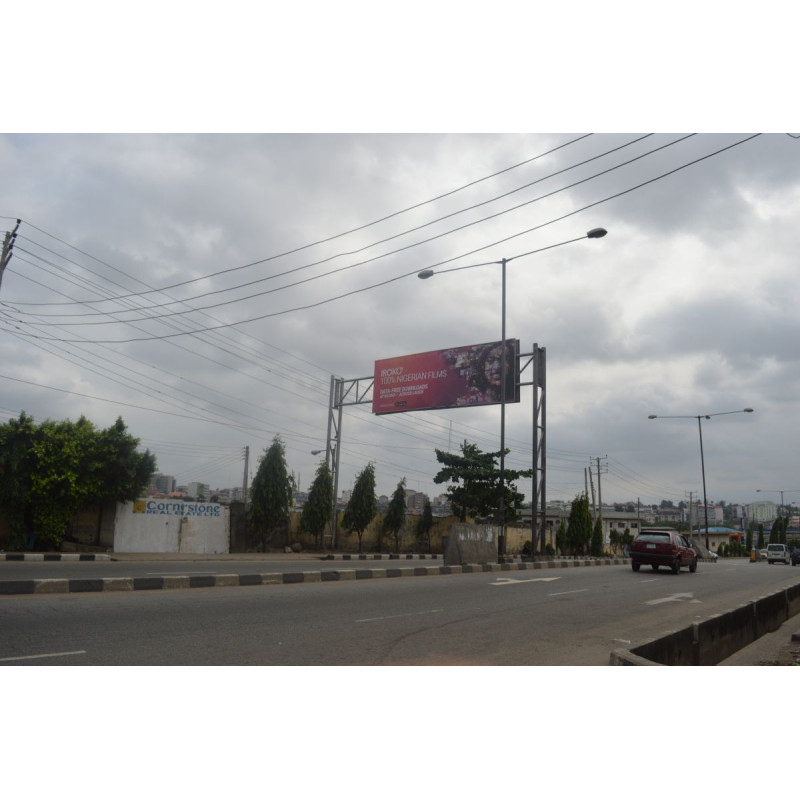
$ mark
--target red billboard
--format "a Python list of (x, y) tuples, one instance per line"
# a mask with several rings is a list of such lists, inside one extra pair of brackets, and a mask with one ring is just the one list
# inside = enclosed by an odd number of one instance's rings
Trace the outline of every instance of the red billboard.
[[(375, 361), (372, 411), (376, 414), (497, 404), (501, 401), (502, 343), (493, 342), (403, 356)], [(506, 403), (519, 402), (518, 360), (519, 342), (511, 339), (506, 341)]]

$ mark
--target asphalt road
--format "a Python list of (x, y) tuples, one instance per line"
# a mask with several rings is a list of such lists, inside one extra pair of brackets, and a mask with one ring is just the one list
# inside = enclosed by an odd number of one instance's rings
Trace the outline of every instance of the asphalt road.
[(628, 565), (286, 585), (119, 593), (0, 596), (0, 664), (143, 665), (605, 665), (613, 649), (632, 646), (800, 581), (800, 571), (786, 566), (734, 561), (702, 565), (696, 574), (642, 571), (634, 574)]

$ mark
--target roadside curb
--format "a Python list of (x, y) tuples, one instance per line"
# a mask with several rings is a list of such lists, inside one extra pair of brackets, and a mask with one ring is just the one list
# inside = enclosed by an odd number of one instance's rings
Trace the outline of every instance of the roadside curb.
[(93, 553), (0, 553), (0, 560), (11, 561), (110, 561), (111, 557), (107, 554)]
[(342, 560), (346, 561), (355, 560), (361, 561), (368, 560), (441, 560), (442, 556), (435, 554), (399, 554), (395, 553), (387, 554), (369, 554), (362, 553), (358, 554), (330, 554), (320, 557), (323, 560)]
[(446, 566), (423, 566), (275, 573), (225, 574), (192, 576), (188, 575), (176, 575), (132, 578), (40, 579), (0, 581), (0, 595), (76, 593), (89, 592), (149, 591), (156, 590), (314, 583), (372, 579), (505, 572), (589, 566), (623, 565), (630, 562), (626, 559), (587, 559), (583, 560), (557, 560), (537, 562), (474, 564)]

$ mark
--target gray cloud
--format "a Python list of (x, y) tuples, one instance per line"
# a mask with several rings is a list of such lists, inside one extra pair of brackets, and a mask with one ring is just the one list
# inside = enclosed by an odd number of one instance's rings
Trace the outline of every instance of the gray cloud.
[[(0, 340), (5, 410), (59, 418), (85, 413), (102, 425), (120, 415), (159, 457), (160, 470), (222, 486), (242, 480), (235, 453), (249, 444), (253, 461), (277, 432), (286, 439), (289, 464), (307, 484), (319, 459), (309, 452), (325, 445), (330, 374), (351, 378), (369, 375), (377, 359), (500, 338), (500, 284), (498, 264), (417, 280), (415, 271), (445, 261), (442, 269), (510, 258), (574, 238), (601, 224), (610, 231), (606, 239), (573, 243), (513, 260), (508, 265), (508, 335), (547, 347), (550, 497), (570, 498), (583, 488), (590, 457), (608, 454), (610, 470), (604, 499), (680, 499), (700, 482), (697, 432), (691, 421), (647, 421), (647, 414), (697, 414), (754, 406), (757, 413), (712, 419), (708, 426), (709, 495), (732, 502), (756, 500), (755, 488), (790, 484), (797, 450), (798, 271), (799, 142), (782, 135), (764, 135), (613, 200), (584, 208), (744, 138), (746, 134), (700, 135), (571, 189), (535, 199), (679, 137), (660, 134), (557, 177), (550, 174), (635, 139), (635, 134), (597, 134), (486, 181), (476, 181), (574, 139), (578, 135), (255, 135), (50, 135), (0, 136), (0, 213), (23, 218), (18, 246), (0, 291), (4, 320)], [(388, 494), (404, 475), (412, 488), (436, 493), (434, 447), (455, 447), (466, 437), (486, 449), (498, 448), (498, 409), (465, 409), (376, 419), (360, 406), (345, 411), (342, 488), (370, 458), (376, 461), (379, 490)], [(132, 306), (155, 319), (123, 325), (57, 327), (55, 313), (83, 314)], [(512, 463), (530, 461), (530, 389), (507, 411)], [(99, 298), (201, 280), (112, 304)], [(170, 317), (189, 306), (169, 303), (172, 297), (197, 308), (225, 301), (226, 305)], [(62, 303), (93, 299), (92, 305), (27, 306), (23, 303)], [(534, 181), (541, 182), (501, 199), (492, 198)], [(13, 332), (52, 337), (60, 342), (12, 336)], [(165, 338), (206, 327), (219, 330)], [(469, 185), (432, 203), (422, 202)], [(484, 222), (480, 219), (528, 203)]]

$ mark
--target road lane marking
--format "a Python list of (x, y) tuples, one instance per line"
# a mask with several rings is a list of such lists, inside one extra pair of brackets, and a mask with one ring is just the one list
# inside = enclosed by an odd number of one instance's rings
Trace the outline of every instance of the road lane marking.
[(508, 578), (498, 578), (495, 582), (488, 584), (494, 586), (503, 586), (513, 584), (518, 584), (534, 582), (549, 582), (557, 580), (560, 580), (560, 577), (548, 577), (546, 578), (520, 579)]
[(548, 596), (556, 596), (589, 591), (588, 589), (581, 589), (577, 590), (573, 590), (555, 593), (549, 593)]
[(443, 609), (434, 609), (429, 611), (415, 612), (403, 614), (383, 616), (371, 618), (356, 619), (355, 622), (359, 623), (364, 622), (370, 622), (387, 620), (406, 617), (410, 617), (424, 615), (439, 613), (443, 611)]
[(44, 658), (53, 658), (84, 654), (88, 651), (82, 650), (80, 651), (74, 651), (55, 653), (51, 653), (36, 655), (21, 656), (15, 657), (0, 658), (0, 662), (6, 662), (37, 659)]
[(694, 595), (691, 593), (677, 593), (672, 595), (644, 602), (648, 605), (656, 605), (669, 602), (680, 602), (687, 599), (691, 602), (699, 603), (700, 601), (694, 599)]

